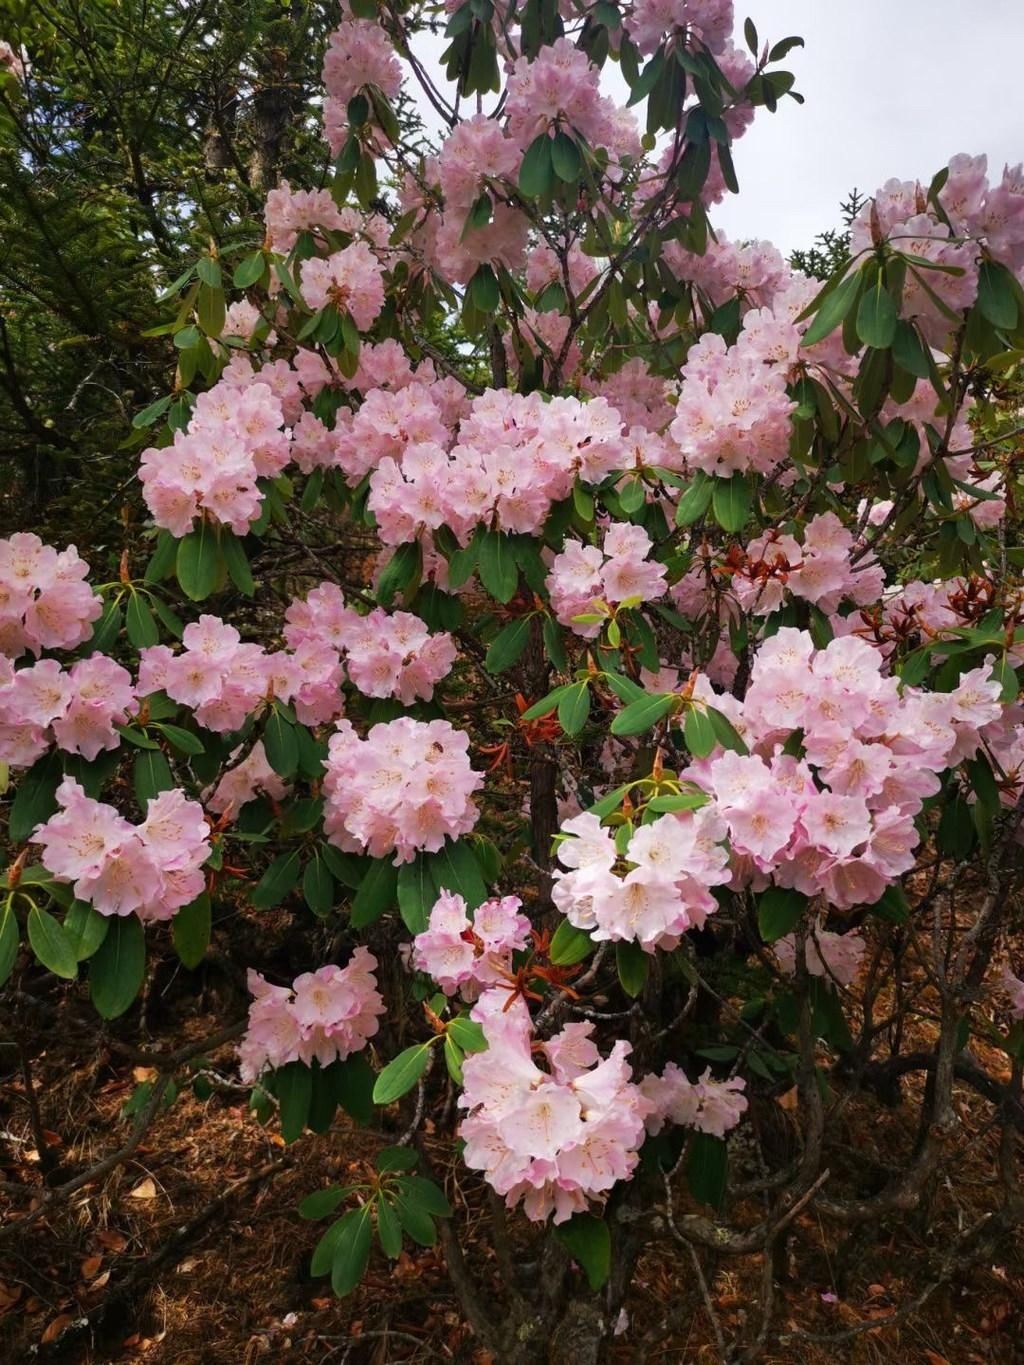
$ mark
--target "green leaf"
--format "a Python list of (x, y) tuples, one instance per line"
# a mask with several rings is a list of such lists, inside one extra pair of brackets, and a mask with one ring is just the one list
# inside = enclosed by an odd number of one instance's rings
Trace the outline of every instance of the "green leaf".
[(548, 195), (553, 187), (555, 173), (552, 159), (551, 140), (546, 132), (539, 135), (527, 149), (520, 168), (518, 183), (520, 191), (527, 197), (534, 198)]
[(557, 710), (559, 723), (565, 734), (573, 737), (582, 731), (589, 716), (591, 700), (588, 681), (584, 680), (570, 686), (569, 690), (560, 697)]
[(402, 1232), (400, 1220), (390, 1201), (382, 1194), (376, 1202), (377, 1236), (382, 1250), (390, 1260), (398, 1259), (402, 1248)]
[(426, 930), (430, 913), (438, 894), (428, 859), (421, 853), (411, 862), (404, 863), (398, 871), (397, 895), (400, 912), (403, 922), (411, 934), (416, 935)]
[(696, 473), (680, 496), (676, 512), (676, 524), (680, 526), (690, 525), (705, 515), (711, 503), (716, 480), (702, 470)]
[(708, 710), (694, 705), (688, 709), (684, 724), (684, 740), (691, 754), (696, 758), (704, 758), (712, 753), (718, 742), (718, 738)]
[(480, 536), (478, 554), (478, 572), (484, 588), (502, 604), (508, 603), (515, 594), (518, 584), (519, 570), (509, 539), (503, 532), (487, 529)]
[(298, 1061), (292, 1061), (274, 1072), (274, 1091), (279, 1103), (281, 1135), (287, 1145), (299, 1138), (306, 1126), (312, 1100), (312, 1073), (309, 1067)]
[(674, 693), (652, 695), (646, 694), (643, 699), (631, 703), (618, 713), (611, 722), (610, 733), (616, 736), (626, 736), (643, 733), (652, 728), (664, 717), (672, 712), (678, 700)]
[(477, 1022), (465, 1016), (458, 1016), (450, 1021), (447, 1026), (447, 1034), (453, 1038), (463, 1052), (470, 1053), (477, 1053), (486, 1050), (488, 1045), (482, 1026)]
[(8, 823), (8, 836), (11, 844), (20, 844), (26, 841), (38, 824), (45, 822), (58, 810), (58, 804), (55, 793), (65, 774), (57, 751), (52, 751), (39, 760), (18, 779), (14, 799), (11, 806)]
[(559, 130), (551, 142), (550, 153), (552, 167), (558, 178), (568, 184), (577, 184), (581, 178), (582, 168), (582, 159), (576, 142), (563, 131)]
[(568, 662), (560, 625), (554, 616), (545, 615), (543, 621), (543, 636), (545, 652), (549, 660), (557, 671), (564, 672), (568, 666)]
[(132, 592), (129, 596), (125, 619), (128, 637), (133, 646), (139, 649), (156, 645), (159, 641), (159, 629), (152, 613), (145, 599), (138, 592)]
[(567, 920), (562, 920), (552, 938), (549, 951), (550, 961), (556, 965), (567, 966), (574, 965), (588, 956), (595, 946), (587, 932), (574, 926)]
[(808, 901), (806, 896), (796, 890), (771, 886), (760, 895), (757, 912), (759, 933), (766, 944), (771, 944), (791, 933), (799, 922), (807, 907)]
[(592, 1291), (597, 1292), (602, 1288), (609, 1278), (611, 1266), (611, 1238), (609, 1229), (604, 1220), (588, 1213), (577, 1213), (555, 1229), (558, 1236), (573, 1257), (583, 1268)]
[(167, 410), (173, 399), (173, 394), (168, 394), (152, 403), (135, 415), (132, 420), (132, 428), (137, 429), (143, 429), (154, 424)]
[(497, 278), (491, 266), (485, 263), (479, 266), (470, 280), (467, 291), (467, 295), (473, 307), (484, 313), (490, 314), (496, 311), (500, 302), (500, 291)]
[(426, 1247), (434, 1246), (437, 1240), (437, 1234), (433, 1218), (418, 1205), (410, 1202), (400, 1193), (396, 1192), (394, 1206), (404, 1230), (414, 1242)]
[(715, 477), (712, 497), (713, 513), (718, 525), (728, 532), (738, 532), (743, 529), (750, 515), (753, 495), (751, 481), (746, 475), (736, 473), (728, 479)]
[(446, 1033), (443, 1042), (443, 1056), (449, 1075), (456, 1085), (462, 1086), (464, 1082), (463, 1064), (464, 1060), (464, 1054), (457, 1044), (453, 1037)]
[(28, 913), (27, 926), (29, 943), (36, 957), (42, 965), (59, 977), (70, 980), (77, 976), (77, 961), (74, 950), (61, 925), (52, 914), (36, 905)]
[(153, 728), (163, 735), (169, 744), (180, 753), (189, 756), (205, 754), (205, 746), (198, 736), (178, 726), (164, 722), (153, 723)]
[(167, 758), (158, 750), (146, 750), (138, 752), (133, 764), (133, 786), (138, 803), (144, 811), (149, 801), (164, 791), (172, 790), (176, 785)]
[(422, 552), (418, 540), (400, 545), (382, 571), (378, 580), (376, 595), (377, 601), (383, 606), (390, 606), (398, 593), (404, 593), (419, 579), (422, 569)]
[(332, 1076), (337, 1102), (355, 1122), (364, 1126), (369, 1124), (373, 1116), (372, 1092), (375, 1078), (374, 1072), (363, 1053), (352, 1055), (344, 1061), (333, 1062), (328, 1069)]
[(196, 529), (190, 532), (179, 542), (176, 563), (177, 579), (182, 590), (192, 601), (203, 601), (215, 590), (219, 575), (221, 558), (217, 535), (212, 525), (204, 520)]
[(917, 330), (912, 323), (901, 318), (897, 323), (892, 343), (893, 357), (897, 365), (916, 378), (927, 378), (930, 370), (929, 359)]
[(299, 760), (299, 747), (295, 727), (278, 706), (274, 705), (268, 715), (263, 737), (264, 747), (269, 764), (278, 775), (287, 779), (293, 778), (297, 772)]
[(251, 894), (250, 900), (253, 906), (260, 909), (268, 909), (280, 904), (293, 889), (299, 880), (300, 870), (300, 849), (294, 849), (278, 855), (265, 871)]
[(698, 1132), (693, 1135), (687, 1159), (687, 1179), (690, 1190), (695, 1199), (716, 1209), (722, 1206), (726, 1190), (728, 1159), (728, 1148), (723, 1140), (705, 1133)]
[(431, 1043), (421, 1043), (405, 1049), (379, 1073), (373, 1089), (374, 1104), (385, 1105), (392, 1103), (413, 1088), (425, 1072), (429, 1059)]
[(325, 861), (320, 855), (318, 850), (314, 849), (313, 855), (304, 869), (302, 880), (304, 898), (308, 907), (314, 915), (324, 919), (333, 909), (335, 899), (335, 885), (333, 877)]
[(855, 303), (861, 286), (861, 274), (854, 270), (825, 294), (815, 314), (814, 319), (803, 336), (802, 347), (809, 347), (824, 339), (843, 322)]
[(688, 811), (702, 808), (709, 803), (710, 797), (701, 791), (674, 795), (664, 795), (653, 798), (647, 803), (647, 809), (659, 813)]
[(220, 336), (224, 325), (226, 309), (223, 289), (202, 283), (199, 290), (196, 313), (200, 327), (207, 336), (216, 338)]
[(861, 297), (856, 319), (856, 330), (858, 338), (865, 344), (876, 349), (886, 349), (892, 345), (895, 335), (898, 316), (896, 305), (886, 286), (882, 271), (877, 269), (874, 280)]
[(321, 1237), (313, 1253), (310, 1266), (310, 1274), (315, 1277), (330, 1273), (335, 1248), (343, 1229), (344, 1217), (331, 1225)]
[(747, 745), (739, 733), (725, 714), (713, 707), (707, 705), (706, 714), (718, 742), (722, 747), (746, 755), (749, 751)]
[(501, 629), (489, 646), (485, 659), (485, 667), (492, 673), (499, 673), (512, 666), (522, 655), (530, 636), (531, 616), (516, 618)]
[(266, 259), (261, 249), (244, 258), (235, 269), (233, 276), (233, 282), (236, 288), (243, 289), (248, 288), (258, 283), (262, 278), (266, 269)]
[(6, 982), (13, 970), (20, 944), (19, 926), (9, 898), (0, 912), (0, 987)]
[(175, 949), (183, 965), (190, 970), (196, 968), (204, 957), (211, 938), (212, 908), (209, 894), (205, 890), (190, 903), (180, 908), (175, 915), (172, 924), (172, 937)]
[(397, 893), (398, 871), (388, 858), (373, 861), (361, 883), (352, 903), (350, 922), (354, 928), (362, 928), (376, 921), (387, 910), (396, 903)]
[(103, 942), (90, 961), (89, 974), (90, 994), (94, 1008), (105, 1019), (114, 1019), (125, 1013), (135, 999), (142, 986), (145, 974), (146, 952), (143, 926), (135, 915), (113, 917)]
[(432, 877), (439, 892), (445, 890), (462, 896), (470, 913), (487, 899), (488, 892), (477, 860), (468, 843), (462, 840), (451, 842), (447, 840), (441, 850), (427, 856)]
[(982, 314), (994, 327), (1004, 330), (1011, 330), (1016, 326), (1018, 318), (1018, 305), (1013, 277), (1003, 265), (987, 259), (980, 264), (977, 304)]
[(239, 538), (229, 529), (221, 530), (220, 545), (223, 560), (230, 578), (235, 587), (246, 596), (253, 597), (255, 590), (255, 584), (244, 546)]
[(305, 1197), (298, 1206), (299, 1216), (306, 1220), (315, 1221), (331, 1215), (353, 1187), (331, 1186), (324, 1189), (316, 1191)]
[(442, 1189), (432, 1181), (422, 1176), (404, 1175), (397, 1183), (402, 1197), (408, 1205), (419, 1209), (435, 1218), (452, 1216), (452, 1209)]
[(390, 1146), (380, 1150), (375, 1160), (376, 1169), (380, 1172), (410, 1172), (418, 1164), (419, 1156), (415, 1149), (405, 1146)]
[(118, 600), (112, 599), (105, 606), (93, 629), (93, 633), (86, 647), (88, 653), (108, 653), (112, 650), (121, 630), (124, 620), (124, 612)]
[(637, 997), (642, 990), (647, 978), (651, 958), (637, 943), (621, 941), (616, 944), (616, 962), (619, 979), (623, 989), (631, 998)]

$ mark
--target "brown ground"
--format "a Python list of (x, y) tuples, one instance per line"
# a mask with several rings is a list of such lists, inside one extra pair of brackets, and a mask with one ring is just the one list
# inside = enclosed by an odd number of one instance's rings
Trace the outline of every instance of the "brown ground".
[[(350, 1166), (373, 1155), (382, 1139), (341, 1119), (326, 1138), (305, 1137), (284, 1153), (273, 1122), (264, 1130), (246, 1110), (244, 1093), (221, 1090), (203, 1102), (185, 1088), (128, 1162), (105, 1179), (77, 1192), (67, 1206), (0, 1246), (0, 1362), (144, 1362), (148, 1365), (255, 1365), (259, 1362), (348, 1362), (352, 1365), (445, 1360), (491, 1365), (489, 1355), (475, 1346), (448, 1286), (439, 1252), (418, 1250), (390, 1270), (375, 1256), (365, 1282), (349, 1300), (336, 1301), (325, 1282), (308, 1278), (308, 1261), (319, 1227), (298, 1218), (295, 1205), (309, 1191), (344, 1179)], [(988, 1106), (962, 1088), (958, 1091), (964, 1136), (956, 1183), (939, 1182), (928, 1209), (873, 1231), (873, 1241), (843, 1270), (832, 1231), (810, 1213), (799, 1220), (780, 1297), (780, 1326), (825, 1334), (887, 1315), (923, 1288), (927, 1253), (941, 1248), (995, 1199)], [(769, 1362), (899, 1362), (903, 1365), (965, 1365), (1022, 1360), (1024, 1256), (1009, 1246), (1000, 1263), (982, 1265), (936, 1295), (922, 1312), (899, 1325), (840, 1344), (803, 1343), (768, 1353)], [(105, 1053), (87, 1067), (69, 1065), (82, 1041), (53, 1026), (53, 1043), (36, 1064), (36, 1088), (50, 1149), (65, 1180), (123, 1142), (131, 1123), (120, 1111), (146, 1073)], [(715, 1362), (719, 1357), (688, 1258), (668, 1242), (647, 1253), (628, 1307), (632, 1323), (616, 1350), (616, 1362)], [(40, 1168), (21, 1080), (8, 1080), (2, 1124), (3, 1226), (33, 1208), (11, 1185), (39, 1186)], [(851, 1164), (883, 1162), (908, 1143), (906, 1112), (872, 1107), (850, 1115), (846, 1136)], [(754, 1258), (722, 1263), (712, 1281), (712, 1298), (726, 1336), (756, 1318), (760, 1266)], [(686, 1331), (641, 1354), (637, 1343), (644, 1330), (681, 1297), (694, 1303)], [(164, 1046), (213, 1031), (218, 1020), (193, 1019)], [(272, 1170), (259, 1184), (232, 1193), (229, 1183), (269, 1164)], [(232, 1075), (230, 1047), (214, 1059), (221, 1074)], [(206, 1223), (193, 1221), (216, 1199), (221, 1200)], [(95, 1318), (87, 1330), (73, 1326), (87, 1312)], [(999, 1053), (983, 1059), (998, 1070)]]

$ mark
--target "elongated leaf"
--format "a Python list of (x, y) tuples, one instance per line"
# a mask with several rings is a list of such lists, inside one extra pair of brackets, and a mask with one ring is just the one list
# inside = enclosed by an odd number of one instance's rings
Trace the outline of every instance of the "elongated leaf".
[(295, 727), (279, 707), (275, 704), (267, 718), (263, 739), (267, 760), (276, 773), (283, 778), (289, 779), (294, 777), (299, 764), (299, 748)]
[(482, 1026), (476, 1021), (464, 1016), (458, 1016), (448, 1023), (447, 1032), (456, 1042), (463, 1052), (474, 1053), (485, 1051), (488, 1045)]
[(687, 1159), (687, 1181), (691, 1192), (697, 1200), (714, 1208), (720, 1208), (724, 1200), (727, 1179), (728, 1151), (725, 1141), (706, 1133), (698, 1132), (693, 1135)]
[(488, 891), (477, 859), (466, 841), (460, 840), (455, 842), (447, 841), (439, 852), (426, 855), (434, 882), (439, 892), (443, 889), (462, 896), (470, 913), (487, 899)]
[(841, 324), (853, 307), (861, 287), (861, 275), (856, 270), (848, 275), (824, 297), (810, 325), (804, 335), (802, 343), (804, 347), (812, 346), (826, 337)]
[(389, 1259), (394, 1260), (401, 1254), (402, 1244), (402, 1230), (400, 1221), (392, 1204), (386, 1196), (381, 1195), (376, 1204), (377, 1234), (381, 1248)]
[(372, 1203), (367, 1203), (360, 1208), (349, 1212), (341, 1221), (341, 1230), (334, 1245), (331, 1267), (331, 1283), (334, 1293), (339, 1297), (343, 1297), (352, 1291), (362, 1278), (368, 1262), (372, 1233)]
[(568, 966), (576, 964), (588, 956), (595, 946), (587, 932), (574, 926), (564, 919), (559, 925), (552, 938), (549, 953), (551, 962), (556, 965)]
[(304, 898), (309, 909), (320, 918), (326, 917), (334, 907), (336, 890), (334, 879), (325, 861), (315, 849), (313, 855), (304, 869), (302, 881)]
[(201, 601), (209, 597), (216, 587), (220, 570), (221, 558), (217, 535), (210, 523), (204, 521), (180, 541), (177, 552), (176, 569), (179, 584), (186, 596), (195, 601)]
[(610, 727), (611, 734), (618, 736), (625, 736), (643, 733), (650, 729), (675, 708), (678, 700), (674, 694), (664, 694), (652, 695), (648, 694), (641, 700), (636, 701), (627, 706), (614, 717)]
[(255, 590), (255, 584), (243, 543), (235, 534), (227, 529), (221, 531), (220, 543), (221, 551), (228, 574), (235, 587), (246, 596), (253, 597)]
[(691, 754), (696, 758), (707, 757), (714, 749), (718, 741), (714, 726), (707, 710), (692, 705), (687, 712), (684, 724), (684, 739)]
[(28, 914), (27, 925), (29, 943), (36, 957), (42, 965), (59, 977), (70, 980), (77, 976), (77, 959), (72, 945), (59, 922), (48, 911), (34, 905)]
[(520, 192), (529, 197), (539, 197), (550, 193), (554, 183), (554, 169), (552, 161), (551, 140), (546, 132), (538, 136), (527, 149), (520, 168), (518, 181)]
[(55, 792), (64, 775), (60, 758), (56, 751), (51, 751), (32, 766), (18, 781), (14, 799), (9, 813), (8, 834), (11, 844), (19, 844), (28, 839), (37, 825), (46, 821), (58, 808)]
[(730, 479), (715, 478), (712, 496), (713, 515), (718, 524), (726, 531), (735, 533), (743, 529), (750, 515), (753, 495), (751, 483), (748, 477), (742, 474), (734, 474)]
[(415, 935), (425, 931), (431, 911), (438, 895), (429, 860), (420, 853), (412, 862), (403, 864), (398, 873), (397, 890), (398, 903), (403, 922), (411, 934)]
[(856, 330), (858, 338), (865, 344), (876, 349), (885, 349), (892, 345), (895, 335), (898, 317), (896, 305), (885, 284), (883, 273), (879, 269), (870, 285), (864, 291), (861, 297), (856, 318)]
[(301, 1218), (312, 1221), (330, 1216), (353, 1187), (331, 1186), (312, 1193), (304, 1198), (297, 1209)]
[(103, 942), (110, 928), (111, 918), (100, 914), (89, 903), (79, 900), (74, 900), (66, 913), (63, 924), (65, 934), (72, 947), (78, 962), (86, 960), (95, 953)]
[(362, 928), (377, 920), (387, 910), (397, 902), (398, 871), (387, 858), (373, 861), (354, 898), (351, 913), (351, 923), (354, 928)]
[(676, 511), (676, 524), (680, 526), (690, 525), (700, 519), (707, 511), (711, 504), (716, 479), (701, 470), (697, 472), (679, 498)]
[(519, 569), (510, 541), (505, 534), (494, 530), (486, 530), (479, 540), (478, 569), (480, 579), (485, 589), (500, 602), (504, 604), (511, 600), (518, 586)]
[(20, 937), (18, 923), (9, 899), (0, 911), (0, 987), (6, 982), (13, 970), (20, 944)]
[(987, 259), (982, 261), (979, 271), (978, 306), (984, 317), (995, 327), (1005, 330), (1014, 329), (1018, 319), (1018, 305), (1013, 278), (1003, 265)]
[(761, 894), (758, 904), (758, 927), (764, 942), (771, 944), (791, 933), (799, 922), (808, 904), (806, 896), (796, 890), (772, 886), (768, 888)]
[(298, 882), (301, 868), (301, 850), (293, 849), (277, 856), (266, 870), (251, 895), (251, 903), (255, 908), (268, 909), (280, 904), (293, 889)]
[(294, 1060), (274, 1072), (274, 1091), (278, 1100), (280, 1112), (281, 1135), (286, 1144), (293, 1143), (302, 1133), (308, 1120), (312, 1098), (312, 1074), (308, 1066)]
[(558, 719), (563, 732), (572, 737), (580, 733), (586, 724), (590, 710), (590, 693), (588, 681), (584, 680), (571, 686), (567, 692), (563, 694), (558, 703)]
[(382, 1105), (390, 1104), (411, 1090), (425, 1072), (428, 1063), (431, 1043), (421, 1043), (405, 1049), (380, 1072), (373, 1089), (373, 1100), (375, 1104)]
[(173, 789), (176, 784), (168, 762), (163, 753), (158, 750), (145, 749), (139, 752), (133, 763), (133, 785), (139, 805), (144, 809), (150, 800), (164, 791)]
[(531, 618), (527, 616), (513, 620), (503, 627), (489, 647), (485, 659), (485, 666), (491, 673), (498, 673), (512, 666), (521, 656), (529, 639)]
[(90, 960), (89, 981), (92, 1002), (98, 1013), (105, 1019), (117, 1018), (129, 1008), (142, 986), (145, 974), (146, 953), (144, 932), (140, 921), (133, 915), (114, 917), (102, 944)]
[(556, 1233), (573, 1257), (583, 1268), (592, 1291), (596, 1292), (602, 1288), (610, 1276), (611, 1260), (611, 1240), (609, 1228), (603, 1220), (590, 1213), (577, 1213), (565, 1223), (557, 1226)]
[(637, 943), (621, 941), (616, 944), (616, 962), (619, 979), (624, 991), (632, 998), (638, 997), (646, 982), (651, 958)]
[(172, 936), (175, 949), (185, 968), (193, 969), (200, 963), (205, 955), (211, 936), (212, 908), (209, 894), (205, 890), (190, 903), (180, 908), (175, 915), (172, 925)]

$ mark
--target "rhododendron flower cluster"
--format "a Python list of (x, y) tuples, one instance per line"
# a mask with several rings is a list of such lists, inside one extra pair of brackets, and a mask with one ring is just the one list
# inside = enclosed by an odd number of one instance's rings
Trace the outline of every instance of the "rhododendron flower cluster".
[[(203, 794), (204, 804), (208, 810), (220, 816), (222, 822), (235, 819), (244, 805), (262, 795), (271, 800), (280, 800), (288, 790), (288, 784), (275, 773), (269, 763), (263, 742), (257, 740), (247, 754), (225, 772), (212, 790)], [(237, 750), (231, 756), (232, 762), (237, 755)]]
[(743, 561), (737, 564), (730, 576), (731, 591), (743, 609), (758, 615), (769, 615), (781, 607), (788, 593), (819, 606), (826, 613), (835, 612), (843, 599), (863, 606), (877, 601), (884, 588), (884, 571), (873, 556), (862, 556), (854, 566), (851, 558), (855, 547), (855, 538), (832, 511), (811, 518), (804, 529), (802, 543), (789, 534), (767, 531), (747, 545)]
[(85, 581), (90, 568), (73, 545), (59, 552), (31, 533), (19, 533), (0, 541), (0, 653), (14, 659), (28, 650), (37, 656), (45, 649), (72, 649), (89, 638), (93, 624), (102, 613), (102, 602)]
[(162, 792), (148, 802), (144, 821), (134, 826), (111, 805), (88, 797), (76, 779), (66, 777), (57, 789), (58, 812), (33, 832), (32, 842), (42, 847), (42, 863), (59, 882), (72, 883), (76, 898), (90, 903), (101, 915), (116, 916), (138, 915), (144, 921), (167, 920), (203, 892), (205, 880), (202, 868), (211, 851), (208, 827), (201, 804), (187, 799), (179, 789)]
[(634, 114), (600, 93), (600, 71), (567, 36), (541, 48), (534, 60), (518, 57), (508, 74), (506, 112), (509, 135), (525, 149), (539, 135), (545, 132), (560, 116), (585, 139), (591, 147), (607, 149), (613, 159), (638, 156), (640, 151), (640, 139)]
[[(449, 673), (458, 655), (454, 641), (447, 632), (430, 633), (423, 621), (415, 614), (399, 611), (390, 614), (377, 607), (363, 617), (345, 605), (341, 590), (327, 581), (309, 593), (305, 600), (295, 599), (286, 610), (284, 636), (298, 664), (308, 651), (332, 651), (337, 662), (343, 657), (350, 682), (364, 695), (378, 698), (396, 697), (405, 704), (432, 698), (434, 685)], [(297, 708), (304, 698), (309, 702), (305, 674), (299, 671), (293, 695)], [(332, 680), (333, 696), (337, 696), (337, 682)]]
[(268, 193), (264, 213), (268, 243), (271, 249), (285, 255), (294, 247), (300, 233), (324, 229), (328, 231), (350, 231), (362, 220), (350, 210), (339, 209), (329, 190), (293, 190), (287, 180), (282, 180), (279, 185)]
[[(819, 923), (807, 937), (805, 945), (805, 961), (808, 974), (845, 986), (851, 985), (856, 976), (867, 948), (860, 934), (856, 930), (841, 934), (824, 929)], [(797, 942), (793, 935), (787, 935), (773, 945), (776, 956), (783, 971), (792, 975), (796, 969)]]
[(471, 1014), (482, 1025), (489, 1049), (466, 1057), (463, 1065), (464, 1087), (459, 1103), (469, 1111), (458, 1131), (465, 1144), (463, 1159), (470, 1168), (479, 1170), (510, 1208), (521, 1205), (528, 1219), (560, 1223), (604, 1198), (617, 1181), (629, 1178), (636, 1166), (650, 1104), (631, 1076), (628, 1060), (632, 1045), (621, 1039), (607, 1058), (602, 1058), (592, 1038), (592, 1023), (568, 1023), (558, 1034), (534, 1047), (529, 1013), (523, 1002), (496, 988), (483, 994)]
[[(182, 638), (183, 649), (176, 654), (166, 646), (158, 645), (142, 650), (138, 690), (144, 695), (162, 689), (174, 700), (194, 708), (197, 721), (206, 728), (222, 734), (239, 729), (248, 715), (270, 691), (275, 680), (274, 658), (259, 645), (242, 642), (238, 631), (217, 617), (205, 614), (185, 628)], [(274, 688), (274, 695), (282, 696), (279, 688)]]
[[(353, 98), (372, 86), (390, 100), (398, 95), (402, 81), (401, 66), (386, 35), (376, 22), (346, 16), (342, 24), (330, 34), (323, 67), (323, 80), (326, 92), (323, 112), (325, 131), (333, 157), (338, 155), (348, 134), (348, 107)], [(372, 103), (367, 112), (372, 117)]]
[(593, 639), (600, 629), (599, 623), (575, 623), (575, 617), (593, 612), (595, 604), (601, 601), (617, 605), (627, 601), (646, 602), (662, 596), (666, 587), (666, 570), (664, 566), (647, 558), (654, 546), (644, 528), (626, 523), (613, 523), (605, 532), (601, 548), (570, 540), (562, 552), (554, 558), (546, 583), (557, 619), (565, 625), (570, 625), (580, 634)]
[(786, 393), (786, 372), (781, 366), (766, 363), (769, 359), (757, 333), (744, 330), (732, 347), (718, 334), (707, 331), (691, 349), (682, 372), (683, 381), (676, 416), (668, 431), (691, 469), (724, 478), (738, 472), (771, 473), (788, 454), (791, 432), (791, 417), (797, 405)]
[(486, 901), (474, 911), (471, 919), (463, 896), (442, 890), (430, 913), (427, 929), (414, 937), (411, 961), (412, 967), (431, 976), (447, 995), (460, 991), (464, 999), (475, 999), (481, 989), (498, 983), (509, 971), (512, 953), (526, 947), (531, 926), (528, 918), (520, 913), (522, 902), (514, 895)]
[(67, 671), (56, 660), (46, 659), (15, 671), (0, 655), (0, 761), (16, 766), (29, 766), (53, 743), (66, 752), (79, 754), (91, 762), (103, 750), (116, 749), (121, 740), (115, 726), (126, 722), (137, 698), (129, 672), (113, 660), (98, 654), (78, 661)]
[(266, 382), (252, 382), (240, 388), (223, 379), (216, 386), (197, 397), (187, 429), (176, 431), (171, 445), (162, 449), (150, 448), (142, 453), (139, 475), (145, 501), (157, 525), (180, 537), (188, 533), (200, 514), (243, 535), (259, 515), (263, 497), (256, 480), (279, 474), (290, 461), (290, 443), (280, 400)]
[(412, 860), (418, 850), (439, 851), (446, 838), (454, 839), (473, 830), (479, 814), (471, 796), (482, 786), (482, 777), (471, 767), (468, 754), (470, 736), (441, 720), (422, 722), (405, 717), (373, 726), (362, 740), (349, 721), (341, 721), (330, 739), (324, 789), (326, 799), (324, 828), (331, 842), (346, 851), (366, 851), (378, 859), (394, 852), (395, 865)]
[(733, 0), (635, 0), (623, 18), (624, 27), (642, 52), (648, 54), (656, 50), (666, 34), (682, 29), (712, 53), (718, 55), (722, 53), (733, 26)]
[(371, 249), (363, 242), (357, 241), (325, 258), (312, 256), (302, 262), (300, 273), (301, 292), (306, 303), (315, 311), (332, 304), (341, 312), (347, 312), (359, 330), (369, 330), (379, 314), (384, 304), (383, 269)]
[(619, 415), (602, 399), (553, 398), (546, 403), (539, 394), (524, 396), (490, 389), (470, 404), (469, 413), (460, 425), (459, 440), (448, 453), (439, 442), (408, 446), (401, 459), (385, 457), (371, 476), (369, 501), (384, 544), (402, 544), (424, 530), (433, 531), (447, 525), (464, 541), (480, 523), (496, 522), (507, 531), (534, 534), (543, 524), (553, 503), (567, 497), (577, 476), (587, 483), (598, 483), (610, 473), (630, 464)]
[(241, 1074), (246, 1081), (255, 1081), (266, 1069), (280, 1067), (296, 1060), (308, 1064), (315, 1060), (323, 1067), (361, 1051), (379, 1029), (378, 1019), (386, 1010), (376, 980), (377, 959), (364, 946), (357, 947), (345, 968), (330, 964), (297, 977), (290, 987), (272, 985), (257, 971), (248, 971), (248, 987), (253, 999), (249, 1009), (247, 1030), (239, 1048)]
[(574, 926), (587, 930), (596, 941), (635, 941), (646, 951), (675, 947), (686, 930), (699, 927), (719, 907), (709, 888), (729, 880), (728, 855), (723, 845), (728, 825), (710, 805), (692, 811), (669, 814), (634, 831), (624, 854), (619, 855), (613, 834), (592, 813), (583, 813), (563, 823), (557, 857), (565, 870), (557, 869), (551, 898)]
[(648, 1131), (653, 1134), (660, 1133), (666, 1122), (695, 1129), (721, 1139), (739, 1122), (749, 1106), (745, 1095), (746, 1081), (740, 1076), (721, 1081), (714, 1080), (708, 1068), (697, 1082), (691, 1082), (681, 1068), (673, 1062), (667, 1062), (660, 1076), (651, 1074), (643, 1078), (639, 1088), (652, 1107), (645, 1121)]

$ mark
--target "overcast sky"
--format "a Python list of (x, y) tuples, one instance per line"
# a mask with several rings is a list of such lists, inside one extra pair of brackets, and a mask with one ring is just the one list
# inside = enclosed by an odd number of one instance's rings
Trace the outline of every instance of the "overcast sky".
[(817, 231), (839, 224), (839, 203), (853, 186), (869, 194), (891, 176), (925, 181), (956, 152), (988, 153), (990, 173), (1000, 174), (1004, 163), (1024, 160), (1024, 0), (750, 0), (736, 0), (737, 30), (749, 14), (763, 41), (799, 33), (807, 44), (786, 59), (806, 104), (783, 100), (775, 116), (762, 109), (736, 148), (735, 158), (741, 193), (714, 210), (712, 219), (732, 237), (766, 237), (784, 250), (810, 244)]
[[(1024, 161), (1024, 0), (735, 0), (737, 36), (749, 14), (762, 42), (800, 34), (807, 46), (793, 50), (785, 61), (807, 103), (784, 99), (774, 116), (763, 108), (736, 147), (735, 160), (741, 192), (713, 210), (713, 222), (732, 238), (765, 238), (785, 252), (811, 244), (817, 232), (840, 225), (840, 203), (854, 186), (869, 195), (891, 176), (925, 182), (958, 151), (988, 155), (990, 173), (1000, 176), (1004, 162)], [(446, 43), (439, 38), (422, 45), (422, 57), (440, 76), (438, 58)], [(605, 88), (620, 99), (626, 86), (613, 62), (605, 70)], [(429, 127), (438, 124), (428, 107), (422, 110)]]

